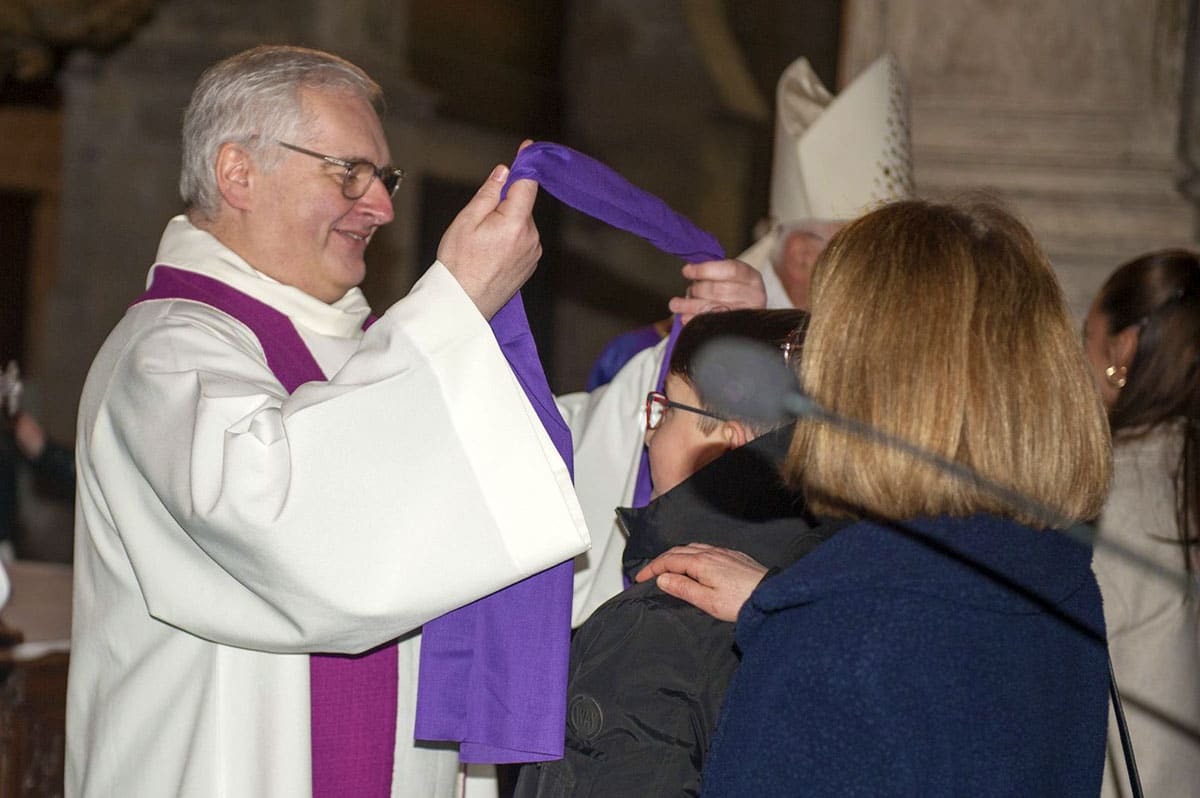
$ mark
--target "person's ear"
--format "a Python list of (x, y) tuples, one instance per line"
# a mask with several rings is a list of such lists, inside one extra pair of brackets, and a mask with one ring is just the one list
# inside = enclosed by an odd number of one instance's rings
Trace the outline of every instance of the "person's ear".
[(1135, 324), (1127, 327), (1109, 338), (1108, 345), (1108, 353), (1111, 365), (1127, 370), (1131, 364), (1137, 349), (1140, 332), (1140, 326)]
[(781, 266), (785, 276), (794, 280), (805, 277), (811, 266), (812, 257), (811, 253), (812, 245), (808, 237), (800, 231), (792, 231), (789, 235), (784, 247), (784, 257)]
[(742, 422), (736, 420), (724, 421), (721, 430), (723, 439), (729, 449), (739, 448), (749, 442), (753, 437), (747, 428)]
[(220, 146), (214, 166), (218, 190), (226, 202), (235, 209), (242, 210), (248, 209), (252, 202), (251, 189), (255, 175), (254, 165), (247, 150), (240, 144), (228, 142)]

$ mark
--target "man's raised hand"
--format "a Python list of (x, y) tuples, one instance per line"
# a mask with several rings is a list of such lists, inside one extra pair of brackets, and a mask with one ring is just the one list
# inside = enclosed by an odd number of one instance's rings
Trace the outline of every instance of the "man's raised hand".
[(510, 171), (505, 165), (498, 165), (474, 196), (450, 224), (438, 245), (437, 257), (457, 280), (485, 318), (490, 319), (521, 287), (534, 272), (542, 252), (539, 233), (531, 216), (539, 186), (532, 180), (518, 180), (511, 185), (504, 200), (499, 195)]

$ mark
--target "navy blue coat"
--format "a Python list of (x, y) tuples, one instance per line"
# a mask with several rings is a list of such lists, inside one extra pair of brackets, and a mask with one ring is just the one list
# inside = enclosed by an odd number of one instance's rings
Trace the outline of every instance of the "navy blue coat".
[(702, 781), (703, 796), (1097, 796), (1101, 784), (1107, 716), (1107, 663), (1100, 593), (1090, 568), (1091, 550), (1057, 533), (1036, 531), (990, 516), (905, 522), (903, 528), (863, 522), (846, 528), (782, 574), (765, 581), (742, 610), (735, 633), (744, 658), (726, 697)]

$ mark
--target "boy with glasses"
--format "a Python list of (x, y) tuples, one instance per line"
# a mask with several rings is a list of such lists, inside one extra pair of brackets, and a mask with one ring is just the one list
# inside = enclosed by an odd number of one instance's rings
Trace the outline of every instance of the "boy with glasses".
[[(739, 662), (733, 648), (733, 624), (722, 622), (661, 591), (652, 581), (635, 585), (606, 602), (576, 631), (571, 650), (565, 759), (523, 768), (516, 792), (517, 798), (550, 798), (561, 796), (697, 795), (702, 764), (726, 687)], [(799, 496), (785, 488), (776, 470), (791, 442), (791, 425), (774, 429), (746, 419), (726, 417), (707, 405), (692, 377), (697, 352), (717, 337), (740, 336), (781, 348), (780, 356), (794, 363), (808, 313), (796, 310), (742, 310), (698, 315), (684, 327), (673, 353), (663, 393), (651, 392), (646, 399), (646, 434), (654, 499), (644, 508), (616, 511), (628, 536), (622, 565), (629, 579), (647, 562), (673, 546), (691, 542), (733, 546), (765, 564), (781, 568), (813, 549), (828, 533), (814, 527)]]

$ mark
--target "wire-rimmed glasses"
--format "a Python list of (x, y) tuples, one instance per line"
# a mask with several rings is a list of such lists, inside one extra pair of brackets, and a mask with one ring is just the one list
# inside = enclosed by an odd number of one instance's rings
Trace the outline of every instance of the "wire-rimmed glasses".
[(365, 195), (373, 181), (378, 178), (389, 196), (393, 196), (406, 174), (404, 170), (390, 165), (378, 166), (366, 160), (349, 161), (314, 151), (282, 141), (276, 142), (286, 148), (324, 161), (345, 169), (342, 181), (342, 192), (345, 199), (356, 200)]
[(672, 401), (665, 394), (655, 391), (647, 393), (645, 409), (646, 426), (648, 430), (655, 430), (660, 426), (668, 409), (676, 409), (697, 414), (722, 421), (728, 420), (727, 418), (707, 410)]

